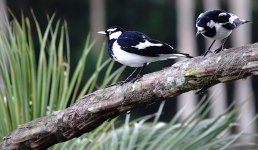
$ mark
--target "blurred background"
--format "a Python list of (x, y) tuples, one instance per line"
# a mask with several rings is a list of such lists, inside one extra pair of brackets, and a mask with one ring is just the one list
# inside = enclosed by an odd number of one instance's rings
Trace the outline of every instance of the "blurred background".
[[(169, 0), (102, 0), (78, 0), (74, 1), (62, 0), (53, 0), (49, 1), (43, 0), (9, 0), (4, 2), (14, 15), (18, 18), (22, 15), (27, 16), (32, 19), (31, 10), (33, 10), (37, 17), (40, 25), (44, 27), (47, 23), (47, 15), (56, 14), (57, 18), (61, 18), (67, 21), (70, 36), (72, 65), (76, 63), (77, 58), (80, 54), (85, 41), (85, 37), (90, 33), (93, 39), (97, 41), (92, 59), (97, 58), (101, 47), (105, 41), (105, 37), (95, 34), (99, 31), (114, 25), (120, 26), (127, 30), (134, 30), (142, 32), (153, 38), (170, 44), (181, 51), (196, 56), (201, 55), (212, 41), (207, 40), (200, 36), (195, 38), (195, 18), (202, 12), (206, 10), (220, 8), (231, 12), (246, 20), (250, 20), (254, 23), (244, 25), (235, 30), (226, 43), (226, 48), (248, 44), (258, 41), (258, 4), (257, 0)], [(258, 77), (253, 77), (229, 83), (216, 85), (210, 89), (208, 98), (213, 106), (209, 116), (215, 117), (221, 114), (225, 111), (226, 107), (234, 102), (236, 104), (241, 104), (244, 102), (239, 119), (239, 123), (241, 128), (248, 132), (257, 133), (257, 123), (249, 124), (257, 113), (258, 87)], [(184, 116), (191, 114), (201, 97), (194, 94), (194, 92), (188, 92), (166, 102), (163, 114), (161, 119), (165, 121), (170, 119), (179, 108), (185, 107)], [(150, 64), (147, 68), (144, 73), (152, 72), (172, 65), (175, 61), (170, 60)], [(132, 115), (139, 116), (156, 112), (159, 106), (158, 103), (132, 111)], [(133, 70), (127, 67), (122, 77), (121, 81)], [(84, 80), (89, 79), (85, 75)], [(107, 52), (105, 57), (109, 58)], [(117, 63), (117, 68), (121, 65)], [(216, 48), (217, 44), (212, 48)]]

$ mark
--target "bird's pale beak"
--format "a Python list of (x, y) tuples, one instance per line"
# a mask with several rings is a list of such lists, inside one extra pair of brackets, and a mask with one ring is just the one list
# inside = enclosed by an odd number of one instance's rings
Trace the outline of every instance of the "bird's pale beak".
[(97, 33), (102, 34), (106, 34), (106, 32), (104, 31), (100, 31)]

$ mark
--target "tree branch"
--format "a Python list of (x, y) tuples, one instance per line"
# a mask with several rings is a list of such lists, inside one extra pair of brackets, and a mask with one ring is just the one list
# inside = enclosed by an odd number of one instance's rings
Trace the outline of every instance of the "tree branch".
[(37, 119), (20, 126), (8, 136), (4, 138), (0, 146), (0, 149), (43, 149), (60, 142), (66, 141), (79, 136), (94, 129), (109, 118), (113, 118), (125, 112), (133, 109), (137, 107), (164, 100), (168, 97), (173, 97), (188, 91), (198, 89), (204, 86), (210, 86), (222, 82), (226, 82), (244, 78), (258, 72), (258, 43), (250, 45), (229, 49), (217, 54), (211, 54), (205, 57), (200, 56), (192, 59), (181, 61), (168, 68), (149, 74), (145, 75), (140, 79), (133, 83), (126, 83), (121, 86), (117, 85), (96, 91), (81, 98), (72, 106), (64, 110), (52, 114), (48, 116)]

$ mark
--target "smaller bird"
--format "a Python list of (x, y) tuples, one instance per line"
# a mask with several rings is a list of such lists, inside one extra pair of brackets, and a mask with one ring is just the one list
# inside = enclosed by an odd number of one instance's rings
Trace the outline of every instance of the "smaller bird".
[[(98, 33), (107, 35), (108, 41), (108, 52), (110, 57), (116, 61), (127, 66), (136, 68), (131, 74), (123, 83), (134, 80), (134, 81), (142, 76), (141, 74), (147, 64), (157, 61), (176, 58), (180, 57), (193, 58), (189, 54), (177, 52), (173, 47), (166, 43), (156, 40), (150, 38), (146, 35), (140, 32), (134, 31), (127, 31), (122, 28), (117, 26), (113, 26), (104, 31), (99, 31)], [(140, 67), (140, 70), (136, 76), (136, 78), (132, 78), (132, 77)]]
[(217, 53), (224, 49), (224, 45), (229, 35), (231, 34), (233, 30), (246, 23), (251, 22), (249, 21), (240, 19), (239, 17), (234, 14), (219, 9), (217, 10), (210, 10), (200, 14), (196, 20), (196, 25), (197, 31), (196, 35), (201, 34), (205, 37), (213, 40), (212, 44), (210, 45), (208, 49), (204, 54), (204, 56), (209, 52), (212, 46), (215, 42), (216, 40), (220, 40), (223, 42), (222, 43), (221, 47), (220, 47), (213, 52)]

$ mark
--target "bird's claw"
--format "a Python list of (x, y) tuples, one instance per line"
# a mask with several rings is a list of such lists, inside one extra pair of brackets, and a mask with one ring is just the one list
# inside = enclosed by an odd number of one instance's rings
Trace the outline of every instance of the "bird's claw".
[(127, 78), (126, 80), (122, 81), (119, 82), (108, 86), (106, 87), (112, 87), (110, 86), (118, 85), (119, 83), (120, 86), (124, 84), (129, 82), (134, 83), (134, 82), (142, 77), (142, 75), (138, 75), (137, 77), (133, 78)]
[(138, 75), (134, 78), (128, 78), (120, 83), (121, 84), (123, 84), (129, 82), (134, 83), (134, 82), (142, 77), (141, 75)]
[(214, 51), (215, 55), (216, 54), (222, 51), (223, 49), (223, 47), (221, 47), (215, 50)]

